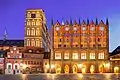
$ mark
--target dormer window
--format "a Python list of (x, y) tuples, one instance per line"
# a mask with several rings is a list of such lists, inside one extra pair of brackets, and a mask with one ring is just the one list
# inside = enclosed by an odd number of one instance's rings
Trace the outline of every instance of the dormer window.
[(68, 31), (69, 29), (70, 28), (66, 27), (65, 30)]
[(104, 27), (101, 26), (100, 29), (102, 32), (104, 29)]
[(86, 26), (85, 28), (83, 25), (82, 30), (86, 30)]
[(59, 31), (59, 27), (56, 27), (56, 31)]
[(77, 28), (76, 27), (73, 28), (76, 32)]
[(96, 28), (93, 27), (91, 27), (90, 30), (92, 31)]

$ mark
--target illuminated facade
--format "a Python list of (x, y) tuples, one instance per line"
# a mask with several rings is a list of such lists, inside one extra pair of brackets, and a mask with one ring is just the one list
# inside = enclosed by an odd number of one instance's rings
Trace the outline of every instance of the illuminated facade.
[(50, 51), (50, 39), (48, 38), (50, 38), (48, 34), (48, 30), (46, 25), (46, 21), (44, 13), (42, 9), (28, 9), (26, 10), (25, 19), (25, 32), (24, 36), (25, 34), (24, 39), (24, 44), (26, 48), (26, 46), (31, 47), (37, 47), (44, 48), (46, 52), (49, 51)]
[(33, 48), (29, 47), (28, 49), (28, 47), (24, 49), (23, 56), (23, 65), (24, 63), (23, 67), (24, 65), (23, 72), (24, 73), (38, 73), (43, 72), (43, 63), (44, 53), (44, 49), (42, 48)]
[(51, 60), (51, 72), (62, 73), (76, 73), (80, 72), (85, 73), (104, 72), (108, 72), (108, 70), (109, 68), (106, 69), (105, 66), (106, 68), (105, 64), (107, 64), (108, 57), (109, 47), (109, 26), (108, 19), (107, 19), (105, 24), (102, 20), (98, 23), (97, 18), (95, 22), (93, 21), (89, 22), (89, 20), (88, 19), (86, 23), (83, 19), (83, 22), (80, 22), (80, 19), (78, 24), (75, 20), (73, 24), (71, 19), (69, 23), (67, 20), (64, 24), (62, 21), (62, 24), (57, 21), (55, 24), (52, 20), (52, 26), (51, 24), (52, 30), (52, 43)]
[(22, 57), (22, 53), (23, 47), (19, 48), (21, 47), (12, 46), (14, 47), (10, 47), (9, 51), (7, 51), (7, 56), (5, 60), (5, 74), (21, 74), (22, 72), (23, 64)]
[(111, 67), (111, 72), (118, 73), (120, 73), (120, 46), (118, 46), (111, 54), (110, 52), (110, 56), (109, 59), (110, 57)]

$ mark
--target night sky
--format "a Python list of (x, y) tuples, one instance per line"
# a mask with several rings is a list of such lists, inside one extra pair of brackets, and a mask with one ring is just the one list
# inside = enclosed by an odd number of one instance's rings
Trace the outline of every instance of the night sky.
[(96, 16), (100, 21), (102, 19), (104, 22), (107, 16), (109, 18), (110, 28), (110, 51), (113, 51), (119, 44), (120, 46), (120, 0), (0, 0), (0, 35), (0, 39), (3, 39), (4, 30), (5, 28), (7, 29), (8, 39), (23, 39), (24, 37), (24, 23), (25, 9), (30, 8), (41, 8), (44, 10), (47, 21), (47, 25), (50, 29), (51, 18), (52, 19), (53, 17), (54, 21), (59, 20), (61, 23), (62, 17), (65, 22), (65, 20), (69, 20), (71, 18), (78, 21), (79, 18), (81, 18), (81, 20), (87, 20), (87, 18), (95, 20)]

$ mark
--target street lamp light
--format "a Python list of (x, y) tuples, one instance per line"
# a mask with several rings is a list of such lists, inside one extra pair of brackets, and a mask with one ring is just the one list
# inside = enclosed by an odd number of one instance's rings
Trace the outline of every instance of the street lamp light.
[(23, 64), (23, 67), (22, 68), (24, 69), (28, 66), (24, 64)]

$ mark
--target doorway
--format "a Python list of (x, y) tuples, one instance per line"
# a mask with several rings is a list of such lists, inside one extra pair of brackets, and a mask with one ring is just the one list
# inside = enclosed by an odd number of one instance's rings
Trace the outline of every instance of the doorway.
[(73, 73), (77, 73), (77, 67), (78, 69), (77, 65), (73, 65)]
[(57, 74), (61, 73), (61, 66), (58, 64), (56, 64), (56, 72)]
[(69, 73), (69, 66), (67, 65), (65, 65), (64, 71), (65, 73)]

